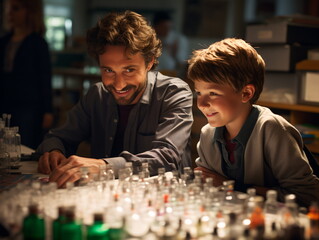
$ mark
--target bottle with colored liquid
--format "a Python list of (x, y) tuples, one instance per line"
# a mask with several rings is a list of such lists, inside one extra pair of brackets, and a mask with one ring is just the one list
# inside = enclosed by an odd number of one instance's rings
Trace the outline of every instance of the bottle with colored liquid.
[(101, 213), (97, 213), (95, 214), (94, 215), (94, 220), (93, 224), (87, 227), (87, 240), (108, 240), (108, 228), (103, 219), (103, 214)]
[(66, 218), (65, 223), (61, 225), (61, 230), (60, 228), (61, 233), (60, 238), (62, 240), (82, 240), (82, 235), (83, 237), (82, 230), (82, 224), (78, 221), (76, 220), (75, 211), (74, 207), (71, 207), (66, 210)]
[(318, 202), (312, 202), (309, 208), (309, 212), (308, 212), (307, 216), (310, 222), (310, 239), (319, 239), (319, 207)]
[(40, 213), (38, 206), (35, 204), (29, 206), (29, 211), (28, 215), (24, 218), (23, 223), (23, 234), (24, 240), (44, 240), (45, 238), (45, 221), (41, 214)]
[(61, 206), (58, 209), (58, 218), (53, 221), (52, 224), (52, 228), (53, 240), (57, 240), (61, 239), (61, 226), (65, 223), (66, 219), (66, 208)]

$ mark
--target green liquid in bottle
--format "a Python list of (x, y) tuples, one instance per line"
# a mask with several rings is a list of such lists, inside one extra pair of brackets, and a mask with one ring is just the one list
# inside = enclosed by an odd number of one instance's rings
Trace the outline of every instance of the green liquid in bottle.
[(24, 240), (44, 240), (45, 238), (45, 222), (42, 216), (40, 215), (39, 210), (37, 205), (33, 205), (29, 206), (29, 214), (24, 218), (23, 223), (23, 232)]
[(61, 225), (60, 234), (61, 232), (60, 239), (63, 240), (82, 240), (82, 226), (75, 218), (75, 213), (73, 208), (66, 210), (66, 219), (65, 223)]
[(106, 225), (103, 221), (103, 215), (101, 214), (94, 214), (94, 222), (92, 225), (87, 227), (87, 240), (108, 240), (108, 229)]
[(66, 209), (63, 207), (59, 207), (58, 212), (59, 212), (58, 217), (58, 218), (54, 220), (52, 224), (52, 228), (53, 240), (57, 240), (61, 239), (61, 226), (65, 223), (66, 219)]

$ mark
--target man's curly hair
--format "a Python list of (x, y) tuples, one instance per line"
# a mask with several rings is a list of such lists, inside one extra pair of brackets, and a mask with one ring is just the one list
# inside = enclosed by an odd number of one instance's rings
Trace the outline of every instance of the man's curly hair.
[(106, 45), (125, 46), (128, 51), (128, 53), (133, 54), (140, 52), (144, 58), (147, 65), (154, 57), (154, 63), (152, 69), (156, 67), (158, 63), (158, 58), (161, 54), (162, 45), (159, 39), (158, 39), (154, 30), (148, 23), (144, 17), (132, 11), (126, 11), (121, 13), (110, 13), (98, 21), (95, 27), (92, 28), (87, 31), (87, 45), (89, 54), (98, 61), (100, 55), (104, 53)]

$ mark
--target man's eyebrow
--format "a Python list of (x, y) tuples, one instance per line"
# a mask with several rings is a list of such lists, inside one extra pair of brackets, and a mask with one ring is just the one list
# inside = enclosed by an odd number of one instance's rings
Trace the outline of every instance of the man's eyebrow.
[[(125, 66), (121, 67), (124, 69), (135, 67), (138, 67), (138, 65), (135, 65), (134, 64)], [(101, 68), (108, 68), (112, 69), (112, 67), (103, 65), (98, 66)]]
[(138, 65), (131, 64), (133, 65), (128, 65), (123, 68), (126, 68), (137, 67)]

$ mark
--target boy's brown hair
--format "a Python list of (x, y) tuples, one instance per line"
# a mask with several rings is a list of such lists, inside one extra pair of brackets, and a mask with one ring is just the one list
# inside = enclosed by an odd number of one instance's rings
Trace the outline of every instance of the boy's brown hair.
[(257, 101), (262, 91), (264, 82), (265, 65), (264, 61), (254, 48), (243, 40), (232, 38), (228, 38), (212, 44), (208, 48), (194, 51), (192, 58), (188, 61), (189, 65), (188, 70), (188, 78), (193, 81), (200, 80), (207, 82), (213, 82), (219, 84), (227, 84), (233, 87), (236, 92), (240, 91), (246, 84), (251, 84), (255, 86), (255, 94), (249, 102), (253, 104)]
[(98, 61), (98, 56), (104, 53), (106, 45), (110, 45), (125, 46), (130, 54), (136, 54), (137, 52), (141, 52), (147, 65), (154, 57), (154, 63), (152, 69), (156, 67), (158, 63), (158, 58), (161, 54), (162, 45), (160, 41), (157, 37), (155, 31), (148, 23), (144, 17), (132, 11), (126, 11), (121, 13), (111, 13), (99, 20), (95, 27), (88, 30), (87, 35), (87, 39), (88, 53)]

